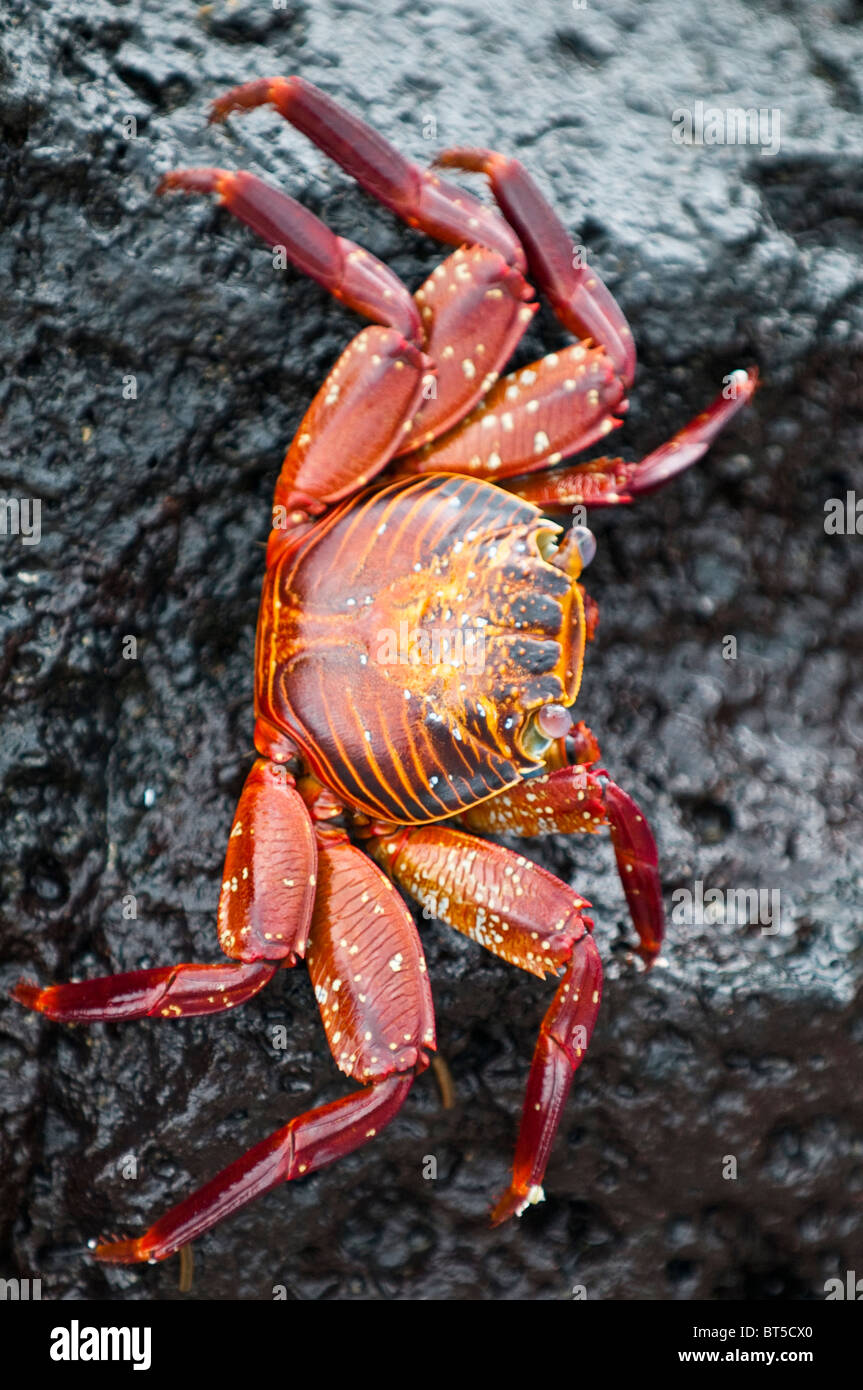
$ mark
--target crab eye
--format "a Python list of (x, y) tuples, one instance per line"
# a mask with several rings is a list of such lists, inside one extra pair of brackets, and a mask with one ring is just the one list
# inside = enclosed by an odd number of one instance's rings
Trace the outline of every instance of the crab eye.
[(595, 536), (588, 527), (581, 525), (573, 526), (570, 534), (572, 541), (577, 548), (581, 558), (582, 568), (586, 568), (592, 561), (596, 554), (597, 544)]
[(540, 734), (545, 738), (552, 741), (565, 737), (572, 725), (572, 717), (570, 711), (564, 706), (557, 704), (551, 704), (541, 708), (536, 714), (536, 726)]

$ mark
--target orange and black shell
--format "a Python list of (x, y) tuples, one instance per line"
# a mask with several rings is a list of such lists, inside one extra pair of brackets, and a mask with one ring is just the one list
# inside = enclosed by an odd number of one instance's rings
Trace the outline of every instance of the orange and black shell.
[(553, 553), (558, 529), (533, 506), (491, 484), (457, 475), (433, 475), (398, 480), (340, 505), (281, 552), (267, 573), (258, 626), (256, 666), (256, 714), (286, 733), (316, 777), (350, 807), (376, 819), (406, 824), (428, 823), (458, 813), (516, 783), (542, 766), (531, 718), (542, 705), (575, 701), (586, 633), (580, 587), (541, 553)]

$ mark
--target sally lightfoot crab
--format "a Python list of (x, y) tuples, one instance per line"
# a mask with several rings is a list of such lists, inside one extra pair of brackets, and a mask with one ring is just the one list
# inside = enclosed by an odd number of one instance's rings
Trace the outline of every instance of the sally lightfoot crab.
[[(593, 269), (581, 264), (565, 231), (519, 162), (484, 149), (448, 149), (436, 164), (486, 174), (498, 209), (404, 159), (383, 139), (309, 83), (292, 78), (251, 81), (216, 101), (212, 119), (270, 104), (407, 224), (457, 247), (413, 296), (386, 266), (254, 174), (209, 168), (174, 170), (159, 188), (218, 194), (221, 204), (340, 300), (372, 321), (343, 352), (304, 417), (277, 479), (256, 647), (254, 764), (243, 789), (229, 839), (218, 911), (218, 934), (227, 964), (180, 964), (44, 988), (22, 981), (13, 996), (53, 1020), (78, 1023), (218, 1013), (250, 1000), (281, 969), (306, 959), (333, 1059), (362, 1089), (292, 1119), (135, 1238), (94, 1244), (96, 1257), (113, 1263), (163, 1259), (256, 1196), (332, 1161), (372, 1139), (395, 1116), (436, 1045), (431, 995), (418, 931), (395, 883), (436, 916), (526, 972), (560, 977), (532, 1059), (511, 1183), (492, 1213), (498, 1223), (537, 1201), (566, 1096), (597, 1019), (603, 974), (585, 898), (544, 869), (482, 833), (593, 832), (607, 825), (644, 958), (654, 959), (663, 936), (663, 910), (654, 839), (638, 805), (600, 769), (597, 741), (571, 714), (597, 609), (578, 582), (595, 544), (586, 526), (564, 531), (544, 513), (627, 502), (692, 465), (755, 389), (755, 371), (732, 373), (718, 398), (670, 441), (636, 464), (605, 456), (576, 466), (564, 462), (620, 425), (636, 364), (632, 336), (622, 312)], [(528, 273), (576, 342), (516, 372), (499, 376), (536, 309)], [(479, 638), (482, 660), (460, 661), (456, 640)], [(408, 649), (386, 638), (411, 633)]]

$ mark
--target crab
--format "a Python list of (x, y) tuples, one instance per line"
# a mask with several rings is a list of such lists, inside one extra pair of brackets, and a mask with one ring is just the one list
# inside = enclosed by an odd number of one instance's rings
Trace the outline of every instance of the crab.
[[(22, 980), (13, 997), (52, 1020), (76, 1023), (215, 1014), (248, 1002), (282, 969), (306, 960), (332, 1058), (361, 1089), (293, 1118), (136, 1237), (89, 1242), (98, 1259), (122, 1263), (164, 1259), (260, 1194), (318, 1169), (373, 1139), (394, 1117), (436, 1048), (432, 998), (418, 929), (396, 884), (434, 916), (527, 973), (560, 978), (535, 1045), (510, 1184), (493, 1209), (496, 1224), (542, 1199), (544, 1174), (573, 1076), (584, 1058), (601, 1003), (602, 969), (585, 898), (531, 859), (482, 835), (596, 832), (607, 825), (642, 956), (649, 966), (660, 950), (664, 921), (656, 842), (637, 803), (606, 774), (594, 734), (571, 717), (598, 611), (578, 580), (596, 545), (586, 525), (558, 523), (651, 491), (694, 463), (755, 390), (756, 370), (731, 372), (716, 400), (669, 441), (635, 464), (607, 455), (574, 466), (565, 461), (619, 427), (636, 367), (632, 334), (621, 310), (518, 160), (484, 149), (448, 148), (427, 171), (408, 162), (384, 139), (306, 80), (294, 77), (250, 81), (215, 101), (212, 120), (270, 105), (408, 225), (456, 248), (413, 295), (373, 254), (335, 233), (291, 197), (249, 172), (196, 167), (167, 173), (158, 189), (217, 194), (221, 204), (340, 301), (370, 320), (342, 354), (312, 402), (284, 459), (276, 487), (256, 645), (254, 762), (243, 788), (229, 838), (218, 909), (218, 937), (227, 962), (177, 964), (44, 988)], [(574, 342), (518, 371), (500, 375), (537, 309), (528, 273)], [(438, 173), (443, 166), (486, 174), (496, 205), (485, 204)]]

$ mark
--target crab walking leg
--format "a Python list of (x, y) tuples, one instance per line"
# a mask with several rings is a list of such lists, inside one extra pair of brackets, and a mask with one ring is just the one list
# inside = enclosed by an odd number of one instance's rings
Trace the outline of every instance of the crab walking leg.
[[(177, 171), (159, 186), (208, 190), (215, 172), (223, 203), (272, 243), (279, 229), (295, 262), (329, 289), (338, 277), (336, 268), (346, 247), (348, 263), (357, 259), (356, 276), (385, 276), (383, 299), (390, 302), (394, 286), (399, 285), (400, 322), (385, 316), (382, 321), (398, 326), (426, 351), (436, 365), (437, 377), (427, 376), (420, 410), (407, 422), (399, 453), (434, 438), (469, 411), (496, 380), (538, 306), (524, 303), (532, 296), (521, 272), (525, 263), (515, 238), (498, 214), (463, 191), (446, 185), (437, 175), (412, 165), (381, 137), (303, 79), (259, 79), (229, 92), (213, 105), (213, 119), (270, 103), (341, 163), (367, 189), (413, 225), (446, 242), (467, 243), (439, 267), (415, 295), (414, 313), (422, 320), (422, 331), (405, 332), (404, 290), (385, 266), (333, 234), (291, 199), (244, 173), (229, 177), (221, 171)], [(361, 296), (332, 291), (373, 318), (382, 317), (379, 299), (371, 312)], [(311, 264), (298, 253), (310, 245), (318, 249), (318, 259)]]
[(434, 1016), (428, 974), (417, 929), (408, 908), (385, 874), (340, 831), (319, 828), (320, 870), (319, 894), (308, 955), (309, 971), (331, 1052), (342, 1072), (368, 1085), (392, 1073), (422, 1070), (429, 1064), (424, 1048), (435, 1048)]
[[(464, 813), (460, 821), (473, 831), (515, 834), (527, 837), (549, 833), (592, 833), (609, 826), (619, 874), (645, 961), (654, 958), (660, 949), (664, 933), (665, 919), (656, 843), (647, 820), (638, 804), (602, 771), (594, 771), (583, 765), (573, 765), (527, 780)], [(592, 740), (589, 729), (584, 732)]]
[(470, 831), (495, 834), (508, 833), (529, 837), (552, 833), (595, 833), (609, 824), (605, 798), (607, 780), (586, 766), (577, 764), (527, 779), (464, 812), (460, 820)]
[(292, 965), (304, 953), (314, 902), (317, 852), (309, 814), (285, 769), (259, 758), (249, 773), (241, 795), (228, 844), (218, 914), (220, 945), (232, 961), (219, 964), (177, 964), (41, 988), (24, 980), (12, 990), (12, 998), (56, 1021), (73, 1023), (113, 1022), (150, 1017), (176, 1018), (220, 1013), (244, 1003), (266, 985), (281, 965)]
[(311, 84), (298, 77), (260, 79), (235, 88), (213, 103), (211, 120), (221, 121), (231, 114), (271, 103), (285, 119), (305, 134), (374, 197), (411, 225), (444, 242), (481, 245), (499, 252), (509, 264), (523, 272), (525, 260), (565, 326), (580, 338), (589, 337), (606, 350), (626, 388), (633, 380), (635, 358), (632, 335), (623, 313), (594, 270), (575, 264), (572, 242), (556, 215), (518, 161), (481, 150), (450, 150), (441, 155), (435, 164), (487, 172), (505, 220), (462, 188), (444, 181), (435, 170), (422, 169), (406, 160), (388, 141)]
[(435, 1044), (433, 1009), (424, 958), (413, 918), (389, 881), (341, 832), (318, 826), (318, 889), (307, 955), (311, 979), (332, 1054), (341, 1070), (364, 1085), (364, 1090), (296, 1117), (167, 1213), (140, 1238), (96, 1244), (94, 1254), (104, 1261), (122, 1263), (163, 1259), (241, 1207), (281, 1183), (301, 1177), (353, 1151), (377, 1135), (400, 1110), (415, 1075), (428, 1065), (427, 1051)]
[(531, 292), (518, 272), (510, 270), (496, 253), (478, 249), (453, 253), (416, 293), (422, 304), (426, 351), (421, 351), (392, 328), (367, 327), (349, 344), (313, 400), (285, 457), (274, 500), (274, 525), (281, 530), (292, 523), (295, 508), (316, 514), (370, 482), (394, 456), (415, 448), (418, 441), (434, 439), (471, 408), (492, 385), (522, 335), (537, 306), (525, 303)]
[(317, 847), (310, 815), (287, 768), (259, 757), (247, 776), (234, 818), (228, 842), (218, 909), (219, 942), (226, 956), (244, 961), (277, 960), (291, 966), (305, 954), (315, 900), (317, 872)]
[(151, 1017), (176, 1018), (219, 1013), (245, 1003), (270, 981), (280, 964), (260, 961), (253, 964), (183, 964), (124, 973), (90, 980), (41, 988), (27, 981), (20, 982), (11, 992), (11, 997), (24, 1006), (42, 1013), (54, 1021), (72, 1023), (116, 1022)]
[[(424, 378), (432, 365), (422, 353), (393, 330), (373, 326), (362, 331), (346, 348), (310, 405), (284, 459), (274, 496), (273, 523), (275, 532), (283, 534), (308, 513), (316, 515), (370, 482), (389, 463), (420, 403)], [(278, 547), (278, 533), (273, 542)]]
[(156, 193), (179, 191), (196, 194), (217, 193), (221, 204), (274, 248), (281, 248), (293, 264), (332, 295), (371, 320), (397, 330), (407, 340), (420, 343), (420, 315), (411, 294), (394, 273), (368, 251), (349, 240), (336, 235), (319, 218), (288, 195), (247, 171), (229, 171), (218, 168), (189, 168), (170, 171), (158, 183)]
[(495, 383), (474, 410), (446, 434), (398, 461), (399, 473), (459, 472), (502, 483), (505, 478), (547, 468), (599, 441), (623, 423), (613, 412), (624, 412), (623, 386), (604, 351), (576, 343), (503, 377)]
[(366, 848), (387, 874), (428, 911), (508, 962), (544, 979), (548, 972), (555, 974), (570, 960), (573, 944), (587, 932), (589, 920), (581, 914), (591, 904), (548, 871), (508, 849), (438, 823), (430, 826), (396, 830), (370, 838)]
[(626, 388), (633, 384), (636, 356), (631, 330), (620, 307), (597, 273), (577, 256), (571, 238), (527, 171), (518, 160), (484, 149), (453, 148), (444, 151), (435, 159), (435, 165), (485, 173), (497, 202), (508, 223), (515, 229), (525, 252), (530, 273), (565, 327), (579, 338), (589, 338), (607, 354)]
[(519, 270), (509, 266), (499, 253), (481, 246), (462, 247), (441, 263), (415, 293), (424, 331), (423, 348), (435, 365), (435, 374), (423, 382), (423, 399), (396, 452), (401, 455), (431, 441), (462, 419), (495, 384), (539, 306), (531, 301), (532, 291)]
[(523, 271), (525, 267), (524, 255), (515, 235), (498, 213), (461, 188), (443, 181), (434, 171), (423, 169), (407, 160), (387, 140), (315, 86), (299, 77), (257, 79), (232, 89), (213, 103), (211, 121), (269, 104), (343, 168), (362, 188), (410, 225), (448, 244), (473, 243), (498, 251), (509, 264)]
[(443, 180), (434, 170), (422, 169), (406, 160), (388, 141), (311, 84), (298, 77), (258, 79), (231, 90), (213, 104), (211, 119), (219, 122), (231, 114), (271, 104), (372, 195), (409, 224), (444, 242), (478, 245), (497, 251), (509, 265), (523, 272), (527, 263), (564, 325), (579, 338), (589, 338), (609, 356), (624, 389), (632, 383), (636, 358), (632, 335), (622, 311), (595, 271), (577, 263), (571, 240), (559, 220), (519, 161), (483, 150), (445, 150), (435, 164), (486, 172), (505, 219), (464, 190)]
[[(481, 246), (461, 248), (438, 268), (413, 297), (388, 267), (353, 242), (335, 235), (323, 222), (288, 195), (247, 172), (205, 168), (172, 171), (161, 180), (157, 192), (218, 193), (222, 205), (274, 247), (281, 247), (294, 264), (349, 307), (398, 332), (391, 341), (400, 347), (402, 337), (415, 347), (424, 347), (437, 372), (426, 370), (421, 408), (404, 422), (404, 411), (397, 422), (403, 428), (396, 440), (400, 453), (438, 435), (472, 408), (494, 381), (513, 352), (538, 306), (525, 303), (532, 293), (522, 274), (497, 251)], [(346, 426), (341, 452), (362, 431), (362, 422), (356, 420), (352, 431)], [(378, 382), (368, 381), (365, 398), (380, 407)], [(331, 396), (340, 379), (333, 373), (321, 396)]]
[(218, 169), (175, 170), (162, 178), (157, 191), (218, 192), (223, 205), (275, 247), (281, 247), (297, 267), (351, 307), (383, 325), (362, 331), (343, 353), (313, 401), (284, 460), (274, 502), (274, 528), (283, 533), (363, 486), (384, 467), (403, 439), (420, 400), (424, 377), (431, 373), (432, 364), (420, 349), (422, 332), (419, 309), (406, 287), (385, 265), (356, 244), (338, 236), (292, 198), (245, 171), (233, 173)]
[(637, 803), (615, 783), (609, 780), (604, 784), (604, 798), (618, 870), (627, 900), (632, 920), (640, 939), (642, 956), (648, 964), (659, 952), (664, 934), (665, 919), (656, 843), (647, 820)]
[(541, 1026), (529, 1076), (510, 1186), (492, 1210), (492, 1224), (496, 1226), (514, 1215), (521, 1215), (528, 1205), (543, 1200), (542, 1183), (562, 1113), (574, 1076), (589, 1043), (600, 1007), (602, 988), (602, 969), (600, 956), (592, 937), (588, 935), (575, 944), (573, 957)]
[(163, 1260), (228, 1216), (281, 1183), (313, 1171), (360, 1147), (372, 1133), (382, 1129), (399, 1111), (414, 1077), (394, 1075), (374, 1086), (299, 1116), (258, 1144), (182, 1202), (173, 1207), (141, 1237), (90, 1243), (96, 1258), (108, 1263), (131, 1263)]
[(351, 342), (315, 397), (287, 453), (275, 494), (274, 524), (280, 529), (290, 525), (294, 508), (316, 513), (370, 481), (394, 456), (415, 448), (418, 441), (435, 439), (492, 387), (502, 366), (516, 346), (537, 306), (526, 302), (531, 292), (519, 272), (509, 269), (497, 253), (477, 248), (457, 251), (435, 270), (415, 297), (423, 312), (424, 354), (393, 331), (377, 327), (364, 330)]
[(752, 398), (758, 383), (757, 368), (740, 369), (730, 374), (723, 389), (708, 407), (685, 426), (671, 439), (638, 462), (629, 463), (619, 458), (597, 458), (578, 465), (540, 472), (530, 477), (508, 478), (502, 486), (545, 510), (569, 509), (576, 505), (595, 507), (626, 503), (663, 485), (701, 459), (716, 437)]
[(568, 967), (542, 1026), (533, 1063), (511, 1187), (494, 1213), (497, 1221), (515, 1213), (540, 1195), (541, 1183), (573, 1074), (584, 1054), (598, 1012), (601, 986), (599, 959), (589, 933), (592, 923), (582, 913), (589, 903), (547, 871), (507, 849), (441, 825), (385, 833), (369, 842), (370, 852), (395, 880), (433, 915), (450, 924), (508, 962), (542, 978)]

